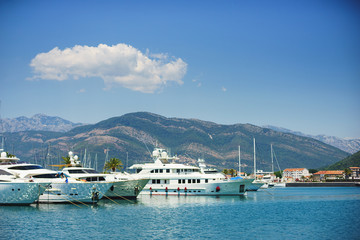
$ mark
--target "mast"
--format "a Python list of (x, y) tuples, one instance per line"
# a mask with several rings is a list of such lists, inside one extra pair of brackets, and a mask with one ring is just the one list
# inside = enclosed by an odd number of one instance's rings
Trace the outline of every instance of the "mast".
[(240, 156), (241, 152), (240, 149), (240, 145), (238, 146), (239, 152), (239, 174), (241, 177), (241, 154)]
[(254, 152), (254, 169), (255, 181), (256, 179), (256, 155), (255, 142), (255, 138), (253, 138)]
[(274, 169), (273, 160), (273, 152), (272, 143), (271, 146), (271, 155), (272, 169), (272, 173), (274, 173)]

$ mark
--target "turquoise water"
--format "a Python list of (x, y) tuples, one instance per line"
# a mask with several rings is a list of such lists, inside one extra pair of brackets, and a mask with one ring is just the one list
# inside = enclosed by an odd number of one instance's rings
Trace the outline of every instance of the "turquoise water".
[(360, 188), (283, 188), (263, 190), (256, 192), (249, 192), (247, 196), (239, 197), (188, 197), (142, 196), (136, 201), (118, 200), (114, 202), (109, 200), (103, 201), (94, 206), (77, 205), (35, 205), (20, 207), (0, 207), (0, 239), (119, 239), (269, 239), (360, 239)]

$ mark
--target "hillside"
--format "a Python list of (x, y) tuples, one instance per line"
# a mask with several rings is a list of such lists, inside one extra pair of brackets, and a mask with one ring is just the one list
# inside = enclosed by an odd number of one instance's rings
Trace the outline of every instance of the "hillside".
[(360, 151), (356, 153), (350, 156), (349, 156), (342, 160), (338, 162), (327, 167), (326, 166), (326, 170), (342, 170), (346, 168), (353, 167), (359, 167), (360, 165)]
[(157, 143), (162, 147), (168, 148), (173, 154), (177, 154), (183, 162), (194, 164), (198, 158), (204, 157), (208, 165), (215, 166), (219, 168), (238, 168), (238, 146), (241, 145), (241, 154), (242, 164), (246, 171), (251, 172), (253, 165), (253, 138), (256, 138), (257, 165), (259, 169), (266, 171), (271, 169), (270, 150), (270, 144), (272, 144), (281, 168), (298, 167), (316, 168), (334, 163), (346, 157), (347, 153), (336, 148), (313, 139), (276, 131), (247, 124), (223, 125), (205, 121), (193, 119), (167, 118), (159, 115), (143, 112), (138, 112), (108, 119), (92, 125), (81, 126), (64, 133), (34, 131), (30, 132), (6, 133), (7, 145), (10, 153), (13, 148), (15, 154), (24, 160), (28, 160), (46, 163), (60, 161), (60, 157), (66, 155), (67, 151), (71, 149), (81, 157), (85, 149), (90, 153), (93, 163), (96, 155), (99, 161), (98, 166), (102, 166), (105, 159), (105, 149), (109, 149), (109, 156), (119, 158), (125, 163), (128, 154), (128, 165), (135, 163), (150, 161), (150, 152)]

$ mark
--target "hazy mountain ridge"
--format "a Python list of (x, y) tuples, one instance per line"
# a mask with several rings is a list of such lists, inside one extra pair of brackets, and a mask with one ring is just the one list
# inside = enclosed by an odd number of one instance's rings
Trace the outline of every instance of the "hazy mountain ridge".
[(301, 136), (313, 138), (320, 141), (338, 148), (344, 151), (352, 154), (355, 153), (360, 150), (360, 138), (352, 139), (346, 139), (333, 136), (321, 135), (315, 135), (317, 136), (302, 133), (302, 132), (297, 131), (293, 131), (289, 129), (274, 126), (268, 125), (262, 127), (267, 128), (277, 131), (282, 132), (289, 133)]
[(23, 116), (11, 119), (7, 118), (3, 119), (0, 119), (1, 123), (0, 127), (0, 131), (5, 132), (11, 132), (32, 131), (47, 131), (62, 132), (66, 132), (70, 130), (75, 127), (83, 125), (82, 123), (74, 123), (59, 117), (53, 116), (49, 116), (42, 114), (37, 114), (29, 118)]
[(7, 149), (15, 149), (14, 153), (18, 156), (25, 159), (44, 158), (51, 159), (46, 156), (52, 156), (53, 161), (60, 162), (60, 156), (65, 156), (70, 149), (80, 155), (87, 149), (87, 153), (98, 156), (100, 167), (104, 163), (105, 157), (104, 149), (109, 149), (109, 157), (117, 157), (124, 161), (129, 155), (129, 165), (138, 162), (151, 162), (150, 153), (156, 144), (169, 149), (173, 154), (177, 154), (182, 162), (194, 164), (198, 158), (204, 157), (208, 165), (215, 166), (219, 168), (238, 168), (238, 146), (241, 145), (242, 168), (251, 173), (253, 165), (253, 138), (256, 138), (257, 165), (259, 169), (271, 170), (270, 144), (273, 144), (275, 152), (281, 168), (296, 167), (316, 168), (329, 165), (344, 159), (348, 154), (336, 148), (313, 139), (247, 124), (223, 125), (200, 120), (175, 118), (168, 118), (151, 113), (139, 112), (108, 119), (95, 124), (80, 126), (64, 133), (40, 131), (32, 131), (9, 133), (5, 133)]

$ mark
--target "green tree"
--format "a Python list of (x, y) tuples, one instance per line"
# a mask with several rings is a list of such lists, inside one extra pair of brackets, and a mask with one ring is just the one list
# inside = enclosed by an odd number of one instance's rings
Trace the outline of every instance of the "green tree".
[(280, 171), (276, 171), (278, 172), (274, 172), (275, 176), (278, 178), (282, 178), (282, 172)]
[(104, 169), (105, 171), (110, 170), (115, 173), (116, 169), (120, 170), (124, 167), (122, 167), (123, 163), (117, 158), (111, 158), (111, 159), (106, 162), (105, 161)]
[(223, 169), (222, 172), (223, 173), (226, 175), (229, 173), (228, 169)]
[(349, 168), (345, 168), (347, 169), (344, 169), (345, 177), (347, 179), (351, 176), (352, 172)]
[(62, 163), (65, 164), (70, 164), (71, 163), (70, 158), (69, 156), (65, 157), (61, 157), (62, 159)]
[(237, 172), (236, 171), (235, 169), (229, 169), (229, 173), (233, 178), (235, 176)]

